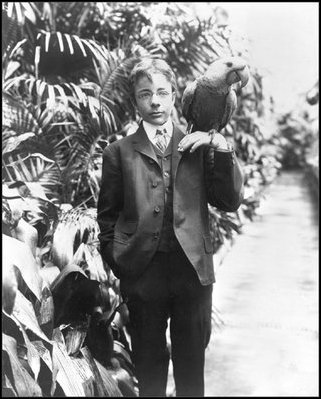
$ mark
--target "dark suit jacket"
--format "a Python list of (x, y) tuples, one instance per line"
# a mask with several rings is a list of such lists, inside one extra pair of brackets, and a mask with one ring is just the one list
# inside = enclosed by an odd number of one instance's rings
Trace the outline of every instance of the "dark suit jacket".
[[(164, 187), (161, 169), (152, 146), (141, 123), (137, 132), (111, 144), (105, 148), (103, 155), (103, 164), (101, 188), (98, 203), (98, 221), (100, 228), (99, 238), (102, 256), (117, 277), (136, 277), (144, 271), (157, 249), (164, 216)], [(215, 282), (213, 263), (213, 247), (210, 236), (208, 212), (208, 203), (224, 211), (236, 211), (242, 201), (243, 183), (242, 173), (234, 151), (217, 151), (208, 146), (199, 147), (194, 153), (176, 151), (178, 144), (185, 135), (174, 125), (173, 138), (172, 169), (173, 183), (173, 208), (174, 232), (180, 244), (197, 273), (202, 284), (206, 285)]]

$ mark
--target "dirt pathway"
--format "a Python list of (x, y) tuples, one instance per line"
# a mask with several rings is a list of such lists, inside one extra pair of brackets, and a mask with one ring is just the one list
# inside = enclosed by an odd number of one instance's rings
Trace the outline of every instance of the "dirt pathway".
[(205, 396), (318, 396), (318, 222), (318, 218), (303, 175), (297, 172), (283, 172), (269, 188), (265, 200), (259, 210), (259, 216), (245, 227), (244, 234), (237, 237), (234, 245), (217, 271), (217, 282), (214, 286), (213, 300), (218, 323), (206, 352)]

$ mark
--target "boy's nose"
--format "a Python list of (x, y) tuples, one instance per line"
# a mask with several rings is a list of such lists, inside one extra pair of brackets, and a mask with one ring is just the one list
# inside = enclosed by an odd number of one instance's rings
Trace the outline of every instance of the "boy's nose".
[(159, 96), (155, 93), (153, 93), (151, 99), (151, 104), (159, 104)]

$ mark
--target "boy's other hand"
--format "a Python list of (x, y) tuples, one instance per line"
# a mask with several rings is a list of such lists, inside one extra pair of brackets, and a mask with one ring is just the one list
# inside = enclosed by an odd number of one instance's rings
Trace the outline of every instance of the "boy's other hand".
[(183, 152), (187, 150), (193, 152), (199, 147), (203, 145), (210, 145), (218, 150), (229, 150), (228, 144), (226, 140), (222, 134), (215, 132), (213, 140), (212, 139), (212, 135), (206, 132), (201, 131), (197, 131), (192, 133), (185, 136), (180, 142), (178, 146), (178, 151)]

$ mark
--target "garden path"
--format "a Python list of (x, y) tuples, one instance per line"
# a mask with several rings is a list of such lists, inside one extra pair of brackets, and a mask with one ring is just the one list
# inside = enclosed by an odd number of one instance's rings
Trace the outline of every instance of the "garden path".
[(244, 234), (237, 236), (235, 243), (216, 271), (217, 281), (214, 286), (213, 303), (216, 310), (216, 324), (206, 353), (205, 376), (205, 395), (217, 397), (252, 396), (318, 396), (318, 226), (318, 214), (303, 173), (283, 171), (267, 190), (267, 194), (254, 221), (244, 226)]

